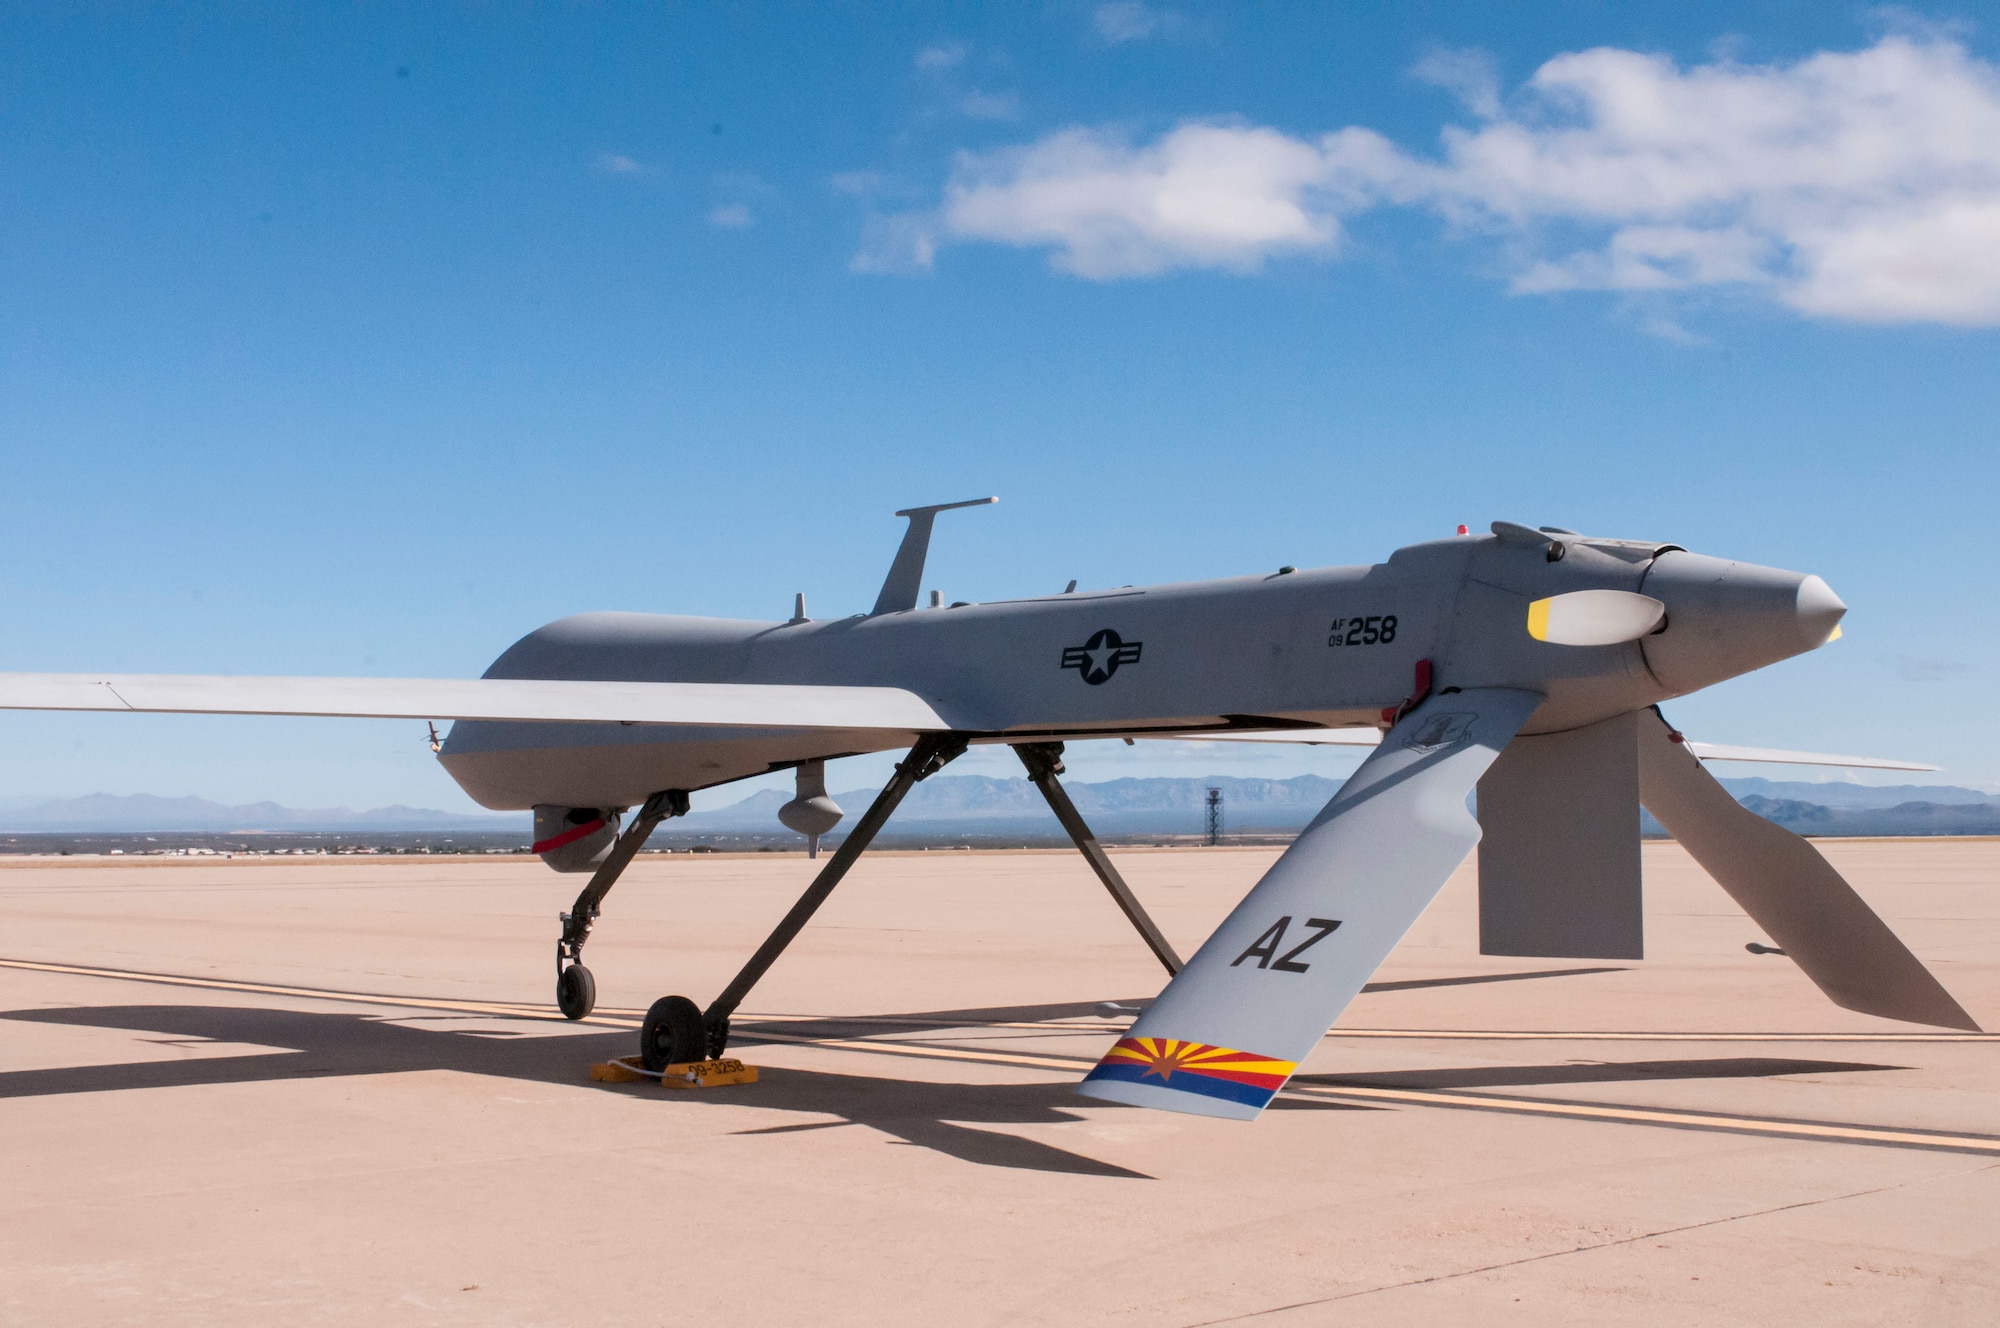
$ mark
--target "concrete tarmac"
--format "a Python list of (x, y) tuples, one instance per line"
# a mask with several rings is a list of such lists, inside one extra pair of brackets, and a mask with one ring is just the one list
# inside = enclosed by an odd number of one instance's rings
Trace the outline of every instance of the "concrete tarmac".
[[(934, 852), (866, 857), (746, 1005), (733, 1051), (764, 1070), (760, 1084), (693, 1092), (589, 1082), (589, 1063), (630, 1051), (639, 1012), (658, 994), (713, 995), (806, 884), (813, 866), (797, 855), (642, 858), (611, 897), (587, 951), (601, 1007), (584, 1026), (552, 1015), (555, 916), (582, 882), (521, 860), (0, 860), (0, 1321), (98, 1324), (1212, 1324), (1989, 1324), (2000, 1322), (2000, 1038), (1920, 1029), (1836, 1009), (1785, 958), (1744, 952), (1760, 933), (1672, 843), (1646, 845), (1648, 958), (1643, 962), (1481, 958), (1476, 952), (1473, 866), (1464, 867), (1270, 1111), (1251, 1125), (1092, 1103), (1069, 1089), (1123, 1028), (1092, 1005), (1151, 997), (1164, 975), (1075, 854)], [(2000, 841), (1832, 842), (1821, 848), (1985, 1027), (2000, 1029)], [(1186, 954), (1274, 859), (1275, 849), (1119, 852), (1120, 869)]]

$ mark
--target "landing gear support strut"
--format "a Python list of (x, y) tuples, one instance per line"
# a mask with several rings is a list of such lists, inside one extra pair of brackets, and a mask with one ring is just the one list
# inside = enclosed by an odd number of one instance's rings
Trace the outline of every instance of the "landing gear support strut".
[(557, 1004), (563, 1016), (574, 1021), (586, 1017), (594, 1007), (595, 989), (593, 976), (581, 963), (581, 952), (604, 898), (660, 821), (687, 813), (689, 804), (687, 792), (667, 789), (648, 798), (579, 894), (571, 911), (559, 915), (564, 928), (557, 948)]
[[(871, 842), (912, 787), (939, 770), (966, 750), (967, 738), (949, 734), (933, 734), (922, 737), (896, 769), (893, 776), (797, 902), (730, 983), (699, 1018), (704, 1044), (699, 1050), (711, 1058), (720, 1057), (728, 1043), (730, 1016), (819, 908)], [(642, 1036), (641, 1055), (646, 1068), (656, 1070), (673, 1061), (661, 1058), (701, 1059), (693, 1047), (682, 1045), (694, 1036), (687, 1023), (684, 997), (668, 997), (656, 1002), (646, 1024), (651, 1036)]]
[(1171, 976), (1177, 974), (1184, 964), (1125, 882), (1057, 779), (1064, 769), (1061, 759), (1063, 743), (1017, 743), (1013, 749), (1026, 768), (1029, 780), (1037, 786), (1066, 831), (1123, 912)]

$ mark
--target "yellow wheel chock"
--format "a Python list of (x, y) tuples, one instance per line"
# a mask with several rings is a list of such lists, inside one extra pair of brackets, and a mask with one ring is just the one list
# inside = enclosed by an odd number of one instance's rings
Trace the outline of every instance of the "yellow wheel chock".
[(612, 1083), (634, 1082), (643, 1079), (657, 1079), (666, 1089), (699, 1089), (758, 1082), (758, 1069), (733, 1058), (668, 1064), (661, 1072), (648, 1071), (640, 1064), (638, 1056), (629, 1056), (591, 1065), (590, 1076), (593, 1081)]

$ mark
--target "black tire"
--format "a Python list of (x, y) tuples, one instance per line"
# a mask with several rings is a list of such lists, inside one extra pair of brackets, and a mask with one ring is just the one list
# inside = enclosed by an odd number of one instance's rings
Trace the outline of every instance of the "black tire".
[(659, 1072), (671, 1064), (706, 1060), (707, 1036), (700, 1009), (690, 999), (680, 996), (668, 996), (655, 1001), (647, 1011), (640, 1034), (640, 1055), (642, 1064), (648, 1071)]
[(727, 1048), (730, 1031), (728, 1018), (720, 1018), (706, 1025), (706, 1048), (709, 1059), (721, 1059)]
[(569, 1020), (581, 1020), (590, 1014), (594, 1008), (596, 992), (593, 976), (588, 969), (579, 964), (573, 964), (560, 971), (556, 991), (556, 1002), (561, 1013)]

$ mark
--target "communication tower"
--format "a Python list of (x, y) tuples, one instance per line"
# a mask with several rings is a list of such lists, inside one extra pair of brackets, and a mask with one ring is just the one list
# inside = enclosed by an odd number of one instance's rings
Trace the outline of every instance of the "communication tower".
[(1223, 793), (1220, 787), (1209, 787), (1206, 792), (1205, 812), (1206, 816), (1206, 842), (1211, 846), (1219, 844), (1224, 828), (1223, 803)]

